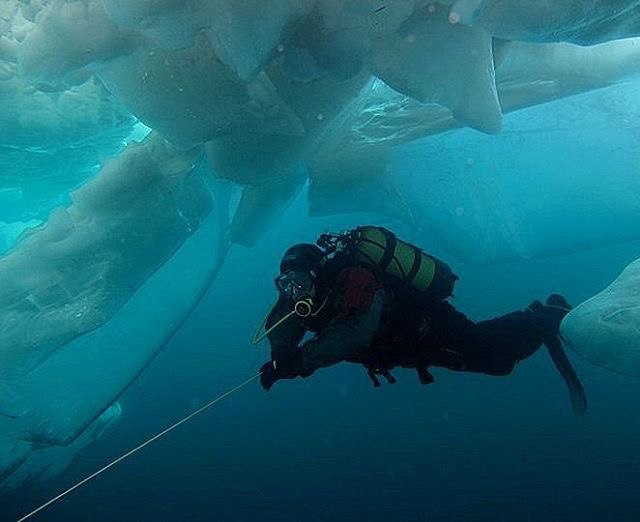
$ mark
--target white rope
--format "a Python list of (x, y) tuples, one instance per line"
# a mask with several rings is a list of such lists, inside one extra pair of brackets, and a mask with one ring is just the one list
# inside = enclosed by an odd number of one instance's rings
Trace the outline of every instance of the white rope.
[(33, 511), (19, 519), (17, 522), (23, 522), (56, 502), (117, 464), (131, 456), (150, 444), (182, 425), (211, 407), (215, 404), (244, 387), (259, 377), (261, 373), (258, 374), (229, 390), (162, 431), (158, 433), (136, 447), (112, 461), (97, 471), (88, 476), (58, 495), (52, 498)]

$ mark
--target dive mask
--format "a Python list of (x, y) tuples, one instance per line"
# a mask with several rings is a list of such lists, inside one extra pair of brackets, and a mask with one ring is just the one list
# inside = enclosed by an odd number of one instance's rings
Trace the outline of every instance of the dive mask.
[(295, 301), (298, 301), (312, 297), (314, 284), (314, 278), (315, 274), (313, 272), (299, 271), (289, 271), (276, 277), (276, 284), (280, 291), (287, 297)]

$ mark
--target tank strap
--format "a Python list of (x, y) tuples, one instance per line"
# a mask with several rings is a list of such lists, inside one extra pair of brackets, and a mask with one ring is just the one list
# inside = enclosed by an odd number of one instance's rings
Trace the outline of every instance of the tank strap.
[(406, 277), (409, 283), (413, 283), (413, 282), (421, 267), (423, 258), (423, 254), (421, 250), (414, 246), (412, 246), (415, 256), (413, 264)]
[(384, 235), (386, 240), (386, 244), (384, 248), (384, 253), (379, 263), (381, 269), (386, 271), (394, 258), (395, 252), (397, 245), (397, 241), (396, 236), (384, 229), (381, 229)]

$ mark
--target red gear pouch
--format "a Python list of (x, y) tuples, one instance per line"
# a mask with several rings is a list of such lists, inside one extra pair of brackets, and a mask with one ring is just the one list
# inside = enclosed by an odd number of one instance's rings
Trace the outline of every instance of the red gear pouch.
[(368, 311), (372, 304), (376, 291), (383, 287), (382, 285), (371, 271), (360, 267), (350, 267), (342, 270), (338, 277), (338, 287), (342, 297), (341, 310), (344, 314), (357, 313), (364, 313)]

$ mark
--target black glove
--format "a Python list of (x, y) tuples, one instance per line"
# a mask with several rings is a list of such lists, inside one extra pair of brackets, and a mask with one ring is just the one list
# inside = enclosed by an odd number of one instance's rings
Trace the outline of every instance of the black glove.
[(265, 391), (269, 391), (275, 382), (281, 379), (282, 377), (276, 368), (276, 364), (275, 361), (269, 361), (264, 364), (261, 368), (260, 373), (260, 383)]
[(302, 364), (302, 352), (297, 349), (293, 356), (288, 357), (285, 359), (278, 359), (267, 362), (261, 367), (260, 382), (263, 388), (268, 392), (277, 380), (287, 379), (292, 379), (298, 377), (306, 377), (312, 374), (313, 371), (304, 370)]

